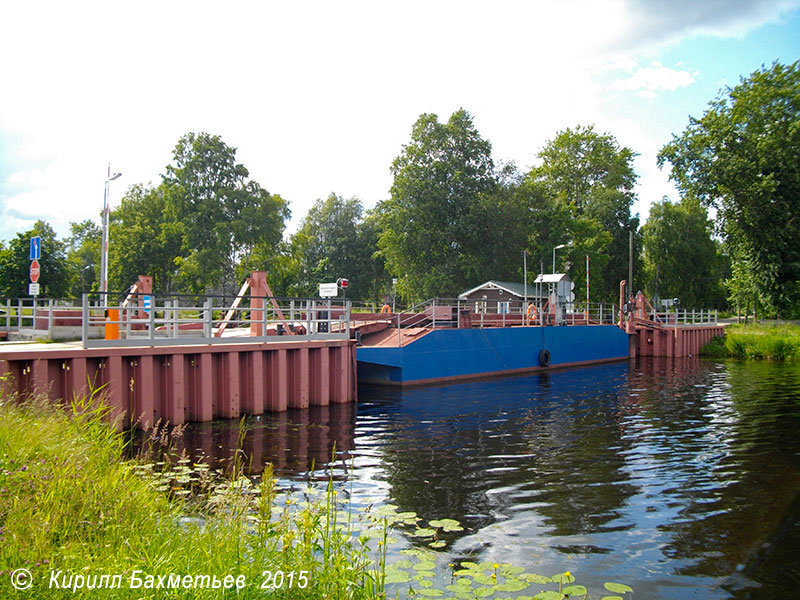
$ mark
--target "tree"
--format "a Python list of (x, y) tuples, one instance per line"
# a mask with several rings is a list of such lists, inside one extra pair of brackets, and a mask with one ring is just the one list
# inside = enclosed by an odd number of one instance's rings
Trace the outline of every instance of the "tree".
[(752, 286), (760, 300), (782, 315), (800, 314), (800, 214), (800, 61), (788, 66), (776, 63), (770, 68), (757, 70), (733, 88), (724, 88), (700, 119), (690, 118), (688, 127), (659, 152), (659, 165), (671, 164), (671, 177), (684, 194), (697, 197), (704, 204), (718, 209), (717, 218), (734, 264), (734, 273), (744, 270), (735, 263), (747, 264), (752, 270)]
[(31, 263), (30, 256), (30, 237), (41, 236), (40, 279), (40, 297), (61, 298), (69, 295), (70, 285), (70, 275), (66, 259), (65, 243), (57, 238), (55, 232), (48, 223), (38, 220), (30, 230), (24, 233), (19, 233), (10, 241), (9, 246), (0, 252), (0, 294), (6, 297), (28, 297), (29, 272)]
[(70, 223), (70, 236), (66, 239), (67, 262), (71, 276), (70, 293), (74, 298), (79, 298), (83, 293), (97, 288), (96, 284), (99, 278), (99, 259), (102, 240), (102, 233), (100, 227), (92, 221), (86, 220), (79, 223)]
[(486, 254), (494, 252), (494, 241), (503, 233), (486, 229), (487, 215), (485, 197), (494, 193), (498, 185), (491, 155), (491, 144), (482, 138), (474, 127), (471, 116), (463, 108), (452, 114), (447, 123), (441, 124), (435, 114), (422, 114), (412, 128), (411, 140), (393, 162), (391, 169), (394, 178), (390, 198), (379, 207), (382, 230), (378, 241), (389, 271), (399, 277), (398, 291), (408, 298), (418, 300), (434, 296), (454, 296), (486, 277)]
[[(549, 240), (552, 246), (572, 241), (571, 248), (561, 254), (562, 258), (576, 264), (583, 262), (581, 254), (588, 246), (596, 256), (592, 263), (592, 280), (593, 296), (599, 300), (611, 301), (617, 298), (619, 280), (628, 279), (629, 234), (638, 230), (639, 220), (629, 212), (635, 199), (634, 188), (637, 178), (632, 164), (636, 154), (628, 147), (620, 147), (613, 135), (595, 133), (593, 126), (585, 127), (578, 126), (575, 130), (567, 129), (557, 134), (538, 155), (542, 163), (528, 174), (529, 181), (540, 185), (545, 196), (556, 205), (569, 207), (572, 217), (585, 219), (572, 233), (566, 230), (559, 237)], [(569, 235), (581, 231), (593, 239), (588, 244), (578, 239), (570, 239)], [(611, 236), (604, 248), (601, 243), (605, 236), (597, 237), (597, 226)]]
[(277, 253), (286, 221), (290, 214), (287, 202), (277, 195), (271, 195), (256, 182), (248, 179), (250, 173), (243, 165), (236, 162), (236, 149), (226, 145), (219, 137), (205, 133), (189, 133), (180, 139), (173, 152), (173, 164), (169, 165), (163, 179), (167, 219), (173, 221), (183, 237), (183, 251), (177, 262), (181, 284), (185, 289), (193, 291), (237, 291), (244, 274), (241, 269), (242, 265), (252, 266), (252, 254), (257, 251), (262, 255), (270, 251)]
[(363, 300), (374, 299), (376, 289), (386, 285), (386, 278), (381, 258), (375, 256), (377, 249), (377, 230), (374, 218), (364, 220), (362, 203), (357, 198), (345, 199), (332, 193), (326, 200), (318, 200), (310, 209), (293, 239), (293, 247), (299, 260), (299, 286), (301, 295), (317, 295), (317, 285), (322, 282), (332, 282), (346, 277), (349, 281), (348, 297)]
[[(596, 273), (601, 272), (607, 264), (609, 259), (606, 250), (612, 239), (596, 220), (584, 215), (575, 215), (573, 209), (567, 204), (548, 194), (543, 185), (529, 175), (519, 188), (518, 193), (523, 199), (526, 210), (521, 222), (526, 223), (527, 242), (525, 246), (530, 253), (529, 269), (546, 273), (551, 271), (551, 257), (553, 248), (569, 240), (569, 246), (560, 250), (557, 256), (556, 271), (570, 265), (569, 271), (578, 291), (585, 288), (586, 277), (585, 264), (585, 257), (589, 255), (592, 271)], [(593, 301), (597, 300), (595, 293)]]
[(683, 306), (691, 308), (720, 307), (724, 301), (720, 277), (721, 258), (717, 242), (712, 237), (713, 223), (708, 218), (706, 209), (695, 199), (685, 198), (678, 204), (673, 204), (666, 198), (651, 206), (649, 217), (642, 229), (644, 273), (645, 286), (649, 295), (659, 295), (663, 297), (679, 297)]
[(172, 220), (167, 204), (165, 186), (154, 187), (135, 184), (127, 190), (119, 206), (110, 214), (110, 265), (109, 270), (110, 290), (121, 291), (127, 290), (139, 275), (152, 275), (154, 288), (165, 295), (174, 291), (183, 244), (183, 224)]

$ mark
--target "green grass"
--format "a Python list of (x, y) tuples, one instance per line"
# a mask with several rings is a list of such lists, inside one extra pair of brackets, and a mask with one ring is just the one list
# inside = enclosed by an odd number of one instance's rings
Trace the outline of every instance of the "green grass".
[(746, 359), (759, 359), (796, 362), (800, 361), (800, 326), (788, 324), (776, 324), (767, 322), (754, 325), (745, 325), (737, 324), (726, 327), (726, 335), (722, 338), (715, 339), (701, 349), (701, 355), (713, 357), (732, 357)]
[[(268, 473), (258, 485), (239, 475), (231, 479), (207, 475), (205, 481), (185, 474), (195, 487), (193, 494), (181, 496), (180, 470), (154, 477), (142, 463), (121, 460), (124, 438), (109, 427), (103, 410), (87, 401), (70, 408), (55, 408), (41, 402), (16, 403), (0, 400), (0, 594), (4, 597), (29, 598), (53, 597), (132, 598), (264, 598), (265, 571), (285, 573), (281, 588), (268, 591), (269, 598), (376, 598), (383, 582), (367, 545), (338, 523), (333, 490), (315, 502), (301, 507), (276, 498), (273, 479)], [(146, 575), (199, 575), (243, 577), (247, 585), (241, 590), (182, 588), (161, 589), (129, 588), (133, 571), (144, 584)], [(55, 578), (60, 587), (84, 582), (83, 577), (121, 574), (123, 584), (115, 589), (58, 589), (50, 584), (51, 571), (62, 573)], [(14, 592), (9, 575), (21, 567), (30, 570), (35, 584), (26, 592)], [(291, 589), (288, 578), (294, 572)]]

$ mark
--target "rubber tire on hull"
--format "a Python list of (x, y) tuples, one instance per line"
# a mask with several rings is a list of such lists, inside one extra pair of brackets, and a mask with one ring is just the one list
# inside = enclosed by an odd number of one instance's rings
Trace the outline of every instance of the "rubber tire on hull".
[(551, 357), (549, 350), (545, 349), (542, 349), (539, 354), (538, 359), (539, 365), (542, 367), (550, 367)]

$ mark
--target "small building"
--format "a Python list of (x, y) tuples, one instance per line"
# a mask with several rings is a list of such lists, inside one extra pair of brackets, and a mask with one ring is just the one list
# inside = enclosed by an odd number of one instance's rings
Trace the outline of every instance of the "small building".
[[(485, 312), (503, 314), (522, 314), (525, 295), (525, 287), (523, 283), (518, 283), (490, 280), (480, 285), (461, 293), (457, 299), (470, 303), (469, 309), (474, 312)], [(529, 301), (539, 298), (539, 286), (529, 282), (527, 286), (527, 297)], [(542, 297), (547, 298), (547, 288), (541, 290)]]
[(557, 273), (551, 274), (541, 274), (536, 277), (534, 284), (537, 290), (541, 288), (542, 296), (546, 298), (553, 294), (552, 301), (561, 304), (569, 304), (573, 303), (575, 299), (574, 291), (574, 283), (571, 279), (568, 274)]

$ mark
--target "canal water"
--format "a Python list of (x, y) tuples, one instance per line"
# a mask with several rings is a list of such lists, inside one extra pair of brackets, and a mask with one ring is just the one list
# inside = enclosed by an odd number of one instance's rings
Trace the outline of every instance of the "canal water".
[[(457, 518), (466, 530), (450, 535), (441, 555), (444, 563), (460, 560), (508, 562), (545, 575), (570, 570), (595, 598), (603, 595), (604, 581), (621, 581), (633, 587), (637, 598), (761, 598), (799, 597), (800, 578), (800, 366), (771, 363), (657, 358), (535, 375), (412, 390), (360, 388), (359, 403), (250, 418), (243, 448), (255, 473), (269, 461), (284, 487), (300, 486), (310, 478), (325, 480), (330, 474), (358, 507), (390, 504), (425, 519)], [(193, 454), (224, 462), (238, 444), (238, 421), (189, 426), (182, 441)]]

